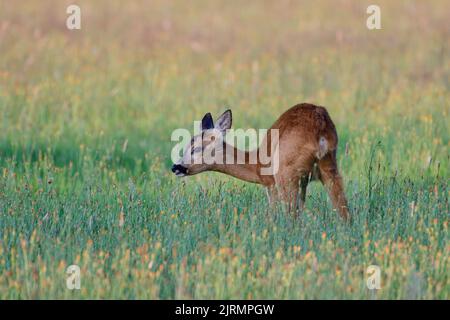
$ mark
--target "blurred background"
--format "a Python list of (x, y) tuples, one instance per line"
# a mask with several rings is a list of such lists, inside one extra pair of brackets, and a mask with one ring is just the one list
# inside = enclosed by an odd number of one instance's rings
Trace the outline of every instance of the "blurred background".
[(133, 168), (137, 158), (147, 153), (164, 158), (168, 165), (171, 130), (180, 127), (192, 128), (192, 120), (199, 120), (207, 111), (216, 116), (229, 106), (233, 110), (235, 127), (268, 128), (280, 113), (298, 102), (311, 102), (328, 107), (344, 143), (359, 143), (383, 137), (393, 161), (409, 160), (412, 169), (424, 163), (429, 156), (446, 156), (442, 149), (448, 147), (448, 131), (446, 127), (449, 105), (449, 1), (376, 1), (381, 9), (382, 30), (368, 30), (366, 25), (368, 1), (202, 1), (76, 1), (81, 9), (81, 30), (68, 30), (66, 9), (73, 1), (0, 1), (0, 146), (2, 158), (29, 156), (48, 149), (56, 164), (63, 165), (78, 158), (82, 145), (95, 148), (103, 155), (127, 141), (128, 155), (118, 155), (122, 164)]
[[(449, 297), (448, 194), (449, 160), (450, 1), (363, 1), (351, 0), (315, 1), (219, 0), (197, 1), (96, 1), (0, 0), (0, 298), (148, 298), (152, 299), (191, 298), (333, 299), (340, 298), (424, 299)], [(171, 132), (178, 127), (193, 130), (193, 123), (209, 111), (215, 117), (231, 107), (234, 128), (269, 128), (280, 114), (300, 101), (326, 106), (340, 134), (338, 160), (354, 220), (351, 226), (343, 224), (331, 207), (325, 189), (318, 183), (309, 187), (305, 210), (297, 220), (269, 207), (263, 189), (219, 174), (207, 173), (179, 180), (170, 172)], [(383, 289), (375, 293), (366, 289), (365, 271), (369, 263), (381, 266)], [(70, 263), (81, 266), (82, 290), (67, 290), (65, 269)], [(67, 7), (73, 3), (81, 7), (81, 30), (66, 29)], [(381, 7), (381, 30), (368, 30), (366, 8), (373, 3)]]

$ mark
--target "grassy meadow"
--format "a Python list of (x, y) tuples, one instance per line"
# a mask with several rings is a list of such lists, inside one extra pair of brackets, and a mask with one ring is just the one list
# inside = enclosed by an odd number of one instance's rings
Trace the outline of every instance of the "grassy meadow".
[[(377, 1), (381, 8), (382, 30), (366, 29), (366, 7), (374, 1), (162, 1), (77, 1), (82, 13), (82, 30), (66, 30), (66, 8), (73, 1), (0, 1), (0, 299), (190, 299), (450, 299), (449, 187), (450, 37), (449, 1)], [(171, 132), (178, 127), (193, 130), (193, 123), (209, 111), (216, 117), (229, 107), (233, 110), (233, 128), (268, 128), (282, 112), (301, 101), (326, 106), (340, 134), (338, 159), (354, 221), (350, 226), (340, 221), (320, 183), (309, 185), (306, 208), (298, 221), (281, 211), (270, 209), (263, 188), (215, 173), (208, 173), (181, 179), (170, 173)], [(74, 263), (81, 267), (81, 290), (66, 289), (66, 268)], [(381, 269), (381, 290), (366, 289), (366, 267), (377, 264)]]

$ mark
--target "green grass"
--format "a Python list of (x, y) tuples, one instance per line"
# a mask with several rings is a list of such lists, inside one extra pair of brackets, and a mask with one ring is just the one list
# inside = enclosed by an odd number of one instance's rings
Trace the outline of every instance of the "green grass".
[[(246, 6), (223, 1), (195, 2), (188, 6), (183, 0), (172, 3), (135, 1), (125, 9), (118, 3), (80, 1), (84, 18), (81, 32), (70, 32), (64, 29), (65, 5), (52, 1), (31, 1), (17, 5), (1, 4), (0, 13), (0, 81), (0, 299), (64, 298), (215, 299), (241, 298), (308, 299), (322, 298), (450, 299), (449, 258), (449, 93), (450, 70), (446, 11), (450, 8), (445, 1), (421, 2), (382, 2), (383, 31), (368, 31), (365, 27), (365, 3), (344, 0), (337, 11), (329, 2), (264, 3), (250, 1)], [(233, 111), (235, 128), (268, 128), (283, 111), (298, 102), (311, 102), (327, 106), (340, 136), (338, 159), (354, 221), (350, 226), (340, 221), (320, 183), (309, 186), (305, 212), (296, 220), (279, 210), (269, 209), (264, 189), (213, 172), (178, 180), (170, 171), (171, 132), (178, 127), (192, 129), (192, 121), (211, 111), (215, 117), (229, 106)], [(382, 289), (375, 292), (366, 289), (366, 268), (373, 263), (381, 267)], [(81, 291), (66, 289), (66, 268), (73, 263), (81, 266)]]

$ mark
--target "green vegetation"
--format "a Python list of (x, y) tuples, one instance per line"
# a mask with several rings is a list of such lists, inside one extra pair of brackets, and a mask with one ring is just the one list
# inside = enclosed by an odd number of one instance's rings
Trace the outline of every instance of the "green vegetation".
[[(383, 30), (369, 31), (365, 25), (367, 3), (356, 1), (233, 2), (217, 0), (205, 2), (132, 1), (125, 6), (119, 1), (78, 1), (82, 11), (82, 30), (65, 30), (66, 3), (48, 0), (0, 4), (0, 299), (97, 298), (171, 299), (176, 298), (264, 298), (287, 299), (316, 298), (449, 299), (449, 148), (450, 74), (447, 1), (381, 1)], [(283, 212), (269, 209), (264, 189), (213, 172), (179, 180), (170, 172), (171, 132), (180, 126), (192, 130), (192, 123), (209, 111), (216, 116), (229, 107), (234, 111), (234, 128), (268, 128), (283, 111), (301, 101), (327, 106), (340, 136), (339, 162), (354, 220), (353, 225), (345, 225), (333, 210), (321, 184), (312, 184), (308, 191), (306, 210), (297, 221)], [(367, 290), (365, 269), (373, 263), (381, 268), (381, 291)], [(66, 289), (66, 267), (77, 263), (81, 269), (81, 290)]]

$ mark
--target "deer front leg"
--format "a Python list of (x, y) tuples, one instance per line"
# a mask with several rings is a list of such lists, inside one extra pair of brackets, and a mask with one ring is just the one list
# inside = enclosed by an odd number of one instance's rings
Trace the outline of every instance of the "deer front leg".
[(268, 198), (269, 205), (272, 206), (277, 202), (277, 197), (276, 190), (275, 186), (270, 186), (266, 187), (266, 194)]
[(276, 186), (278, 199), (284, 204), (285, 204), (288, 212), (291, 213), (296, 213), (298, 208), (299, 183), (299, 178), (285, 178), (281, 177), (277, 182)]
[(300, 185), (299, 206), (298, 206), (301, 213), (303, 210), (305, 205), (306, 197), (307, 187), (309, 180), (309, 178), (308, 177), (304, 177), (300, 179)]
[(341, 176), (339, 174), (336, 161), (336, 156), (335, 152), (327, 154), (324, 158), (322, 158), (319, 162), (320, 178), (322, 182), (327, 189), (332, 202), (334, 208), (339, 212), (341, 217), (348, 221), (349, 217), (349, 213)]

